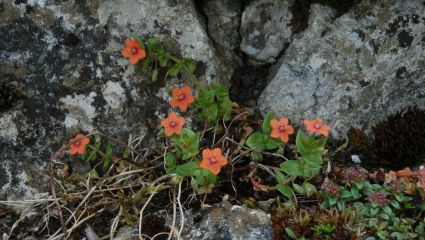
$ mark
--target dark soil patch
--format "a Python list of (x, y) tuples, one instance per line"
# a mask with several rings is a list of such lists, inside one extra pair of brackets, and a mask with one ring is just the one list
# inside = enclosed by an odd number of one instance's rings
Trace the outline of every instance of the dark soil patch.
[(293, 18), (291, 24), (293, 33), (298, 33), (302, 31), (308, 27), (308, 21), (310, 13), (310, 8), (311, 4), (317, 3), (329, 6), (335, 9), (336, 13), (335, 17), (337, 18), (346, 13), (354, 6), (360, 2), (360, 0), (349, 0), (345, 1), (337, 0), (295, 0), (292, 9)]
[(229, 91), (231, 100), (234, 101), (243, 106), (253, 107), (257, 105), (257, 100), (263, 90), (266, 86), (267, 82), (267, 76), (270, 65), (267, 65), (259, 67), (248, 66), (244, 66), (240, 67), (235, 70), (231, 79), (231, 86)]
[(16, 87), (14, 85), (3, 83), (1, 79), (0, 82), (0, 112), (6, 111), (12, 108), (19, 100), (24, 99), (26, 98), (24, 94)]

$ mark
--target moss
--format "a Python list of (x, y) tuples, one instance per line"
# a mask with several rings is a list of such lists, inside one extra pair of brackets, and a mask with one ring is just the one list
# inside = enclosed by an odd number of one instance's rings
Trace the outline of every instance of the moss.
[(425, 158), (425, 111), (416, 107), (410, 107), (405, 111), (401, 111), (389, 116), (386, 120), (379, 123), (373, 127), (373, 134), (374, 138), (371, 143), (371, 148), (365, 160), (365, 167), (372, 168), (379, 168), (383, 167), (395, 170), (402, 169), (408, 166), (413, 167), (423, 163)]
[(349, 142), (350, 142), (351, 151), (356, 154), (363, 154), (368, 153), (371, 147), (371, 143), (368, 137), (365, 133), (365, 132), (360, 129), (352, 128), (351, 127), (348, 133)]

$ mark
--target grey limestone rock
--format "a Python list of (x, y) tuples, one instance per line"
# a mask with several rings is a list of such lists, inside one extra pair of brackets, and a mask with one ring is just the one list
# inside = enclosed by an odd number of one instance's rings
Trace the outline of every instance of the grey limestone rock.
[(262, 113), (272, 111), (281, 116), (287, 116), (298, 124), (302, 119), (321, 118), (332, 126), (334, 136), (338, 138), (344, 135), (351, 125), (369, 132), (372, 126), (390, 114), (413, 105), (425, 108), (425, 34), (425, 5), (419, 1), (369, 1), (365, 0), (345, 14), (333, 21), (331, 9), (318, 5), (313, 5), (308, 27), (305, 31), (295, 35), (289, 47), (269, 76), (269, 83), (259, 100)]
[(268, 214), (261, 210), (253, 209), (244, 206), (234, 205), (224, 201), (223, 203), (215, 205), (204, 214), (201, 214), (204, 216), (200, 222), (191, 226), (191, 230), (182, 237), (182, 239), (201, 240), (247, 240), (268, 239), (272, 239), (273, 232), (270, 213)]
[(0, 84), (11, 85), (21, 90), (26, 97), (6, 109), (0, 109), (0, 199), (17, 199), (34, 198), (38, 192), (48, 191), (48, 180), (45, 167), (51, 155), (69, 138), (80, 132), (99, 131), (127, 142), (128, 133), (144, 135), (148, 131), (146, 119), (165, 114), (168, 108), (164, 85), (176, 85), (176, 80), (166, 82), (154, 82), (119, 54), (125, 39), (134, 35), (153, 36), (159, 37), (171, 53), (180, 57), (188, 57), (197, 61), (200, 67), (196, 74), (202, 81), (209, 83), (216, 81), (227, 82), (231, 74), (231, 64), (227, 64), (225, 58), (218, 54), (199, 18), (192, 0), (177, 1), (169, 0), (114, 1), (110, 0), (74, 1), (37, 0), (27, 1), (3, 0), (0, 7)]
[(240, 49), (249, 56), (253, 64), (270, 63), (274, 63), (276, 59), (283, 49), (286, 43), (290, 42), (292, 31), (290, 25), (292, 17), (291, 9), (293, 2), (292, 0), (285, 1), (265, 0), (261, 0), (257, 1), (250, 1), (242, 13), (241, 26), (240, 32), (242, 39), (240, 46)]

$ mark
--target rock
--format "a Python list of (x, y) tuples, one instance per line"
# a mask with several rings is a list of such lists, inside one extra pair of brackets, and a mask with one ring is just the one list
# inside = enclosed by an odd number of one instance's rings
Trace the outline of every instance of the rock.
[(244, 10), (242, 14), (240, 34), (241, 34), (242, 40), (240, 47), (241, 51), (247, 54), (249, 58), (253, 60), (252, 63), (274, 63), (286, 44), (290, 41), (292, 33), (290, 24), (292, 17), (291, 8), (293, 4), (293, 0), (285, 1), (262, 0), (260, 1), (250, 1)]
[(214, 205), (207, 213), (202, 214), (203, 218), (200, 222), (192, 226), (190, 232), (182, 236), (182, 239), (203, 240), (245, 240), (268, 239), (272, 239), (273, 231), (271, 221), (271, 216), (261, 210), (251, 209), (244, 206), (232, 205), (226, 201), (221, 204)]
[(232, 50), (236, 49), (239, 45), (240, 41), (239, 31), (241, 14), (242, 0), (205, 0), (201, 2), (203, 11), (207, 17), (208, 26), (207, 26), (209, 35), (215, 44), (226, 50)]
[(321, 118), (331, 125), (334, 130), (334, 136), (338, 138), (346, 134), (350, 126), (363, 129), (370, 133), (371, 127), (388, 115), (412, 105), (425, 106), (425, 70), (423, 69), (425, 56), (425, 5), (418, 1), (386, 1), (382, 0), (378, 3), (365, 0), (345, 14), (331, 22), (331, 9), (318, 5), (313, 5), (308, 28), (303, 32), (294, 36), (293, 40), (273, 72), (269, 74), (269, 84), (261, 95), (259, 101), (262, 112), (274, 111), (278, 116), (288, 116), (295, 124), (301, 124), (302, 119)]
[(208, 36), (192, 1), (152, 0), (130, 0), (125, 2), (108, 0), (77, 1), (34, 0), (30, 1), (3, 0), (0, 5), (0, 103), (4, 103), (1, 98), (4, 93), (4, 86), (12, 85), (21, 91), (25, 97), (19, 98), (0, 110), (0, 199), (17, 199), (34, 198), (37, 192), (49, 191), (47, 185), (46, 164), (53, 153), (65, 142), (79, 132), (99, 131), (126, 142), (129, 133), (143, 135), (148, 132), (147, 118), (155, 119), (168, 111), (169, 105), (163, 98), (155, 96), (163, 89), (176, 84), (176, 80), (165, 83), (161, 80), (154, 82), (125, 59), (120, 54), (125, 39), (134, 35), (153, 36), (161, 38), (167, 50), (179, 57), (189, 57), (198, 62), (199, 69), (195, 73), (203, 82), (210, 83), (214, 81), (228, 82), (232, 73), (232, 64), (228, 63), (224, 55), (218, 53)]

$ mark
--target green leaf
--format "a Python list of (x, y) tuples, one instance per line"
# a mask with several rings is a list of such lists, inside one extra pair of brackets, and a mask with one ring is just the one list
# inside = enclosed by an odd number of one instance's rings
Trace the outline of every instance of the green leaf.
[(293, 182), (292, 186), (295, 191), (300, 194), (304, 195), (306, 194), (305, 190), (301, 185), (294, 183)]
[(199, 188), (199, 185), (197, 179), (196, 179), (192, 177), (191, 180), (191, 186), (194, 191), (197, 192)]
[(337, 206), (339, 210), (343, 210), (345, 208), (345, 204), (344, 201), (340, 200), (338, 201), (337, 202)]
[(112, 153), (113, 153), (111, 141), (108, 141), (106, 145), (105, 152), (104, 160), (103, 161), (103, 170), (105, 173), (108, 169), (110, 165), (111, 161)]
[(99, 140), (95, 145), (94, 149), (91, 150), (90, 153), (86, 159), (83, 160), (85, 161), (89, 161), (96, 160), (97, 158), (97, 154), (100, 148), (101, 143)]
[(289, 237), (293, 239), (297, 239), (297, 236), (295, 234), (290, 228), (286, 227), (285, 226), (285, 231)]
[(201, 89), (199, 92), (198, 97), (195, 101), (195, 106), (199, 108), (204, 108), (210, 104), (213, 104), (214, 102), (214, 98), (215, 94), (214, 90), (205, 90)]
[(151, 55), (148, 55), (147, 57), (143, 59), (142, 71), (145, 72), (147, 72), (149, 66), (152, 61), (153, 60)]
[(313, 165), (321, 165), (323, 162), (322, 158), (321, 153), (313, 153), (309, 154), (305, 154), (304, 153), (303, 158), (308, 164)]
[(394, 232), (392, 233), (391, 233), (390, 237), (391, 235), (391, 237), (396, 239), (399, 240), (405, 239), (403, 234), (402, 234), (398, 232)]
[(280, 166), (283, 171), (284, 172), (288, 175), (293, 176), (298, 176), (302, 169), (301, 168), (301, 161), (297, 160), (290, 160), (283, 162)]
[(252, 148), (256, 148), (256, 150), (260, 151), (264, 151), (266, 147), (265, 146), (265, 139), (264, 134), (263, 134), (259, 132), (255, 132), (249, 136), (245, 143), (248, 147)]
[(154, 69), (152, 72), (152, 81), (155, 82), (157, 80), (159, 71), (157, 70), (159, 69)]
[(231, 114), (233, 106), (233, 104), (229, 97), (224, 97), (219, 103), (219, 113), (222, 118), (226, 121), (230, 120), (231, 118)]
[(279, 184), (277, 184), (276, 187), (276, 189), (280, 192), (285, 196), (289, 198), (293, 196), (294, 194), (294, 193), (291, 187), (287, 185)]
[(214, 103), (205, 107), (201, 115), (202, 115), (204, 120), (208, 121), (210, 123), (214, 123), (216, 120), (218, 116), (218, 105)]
[(286, 179), (285, 175), (280, 171), (276, 169), (274, 170), (276, 178), (276, 179), (278, 183), (283, 183)]
[(176, 158), (174, 154), (172, 153), (167, 153), (165, 158), (166, 160), (166, 167), (167, 169), (171, 169), (176, 167)]
[(315, 186), (308, 182), (304, 182), (302, 186), (304, 188), (306, 196), (310, 197), (311, 196), (315, 193), (317, 192), (317, 190)]
[(379, 212), (379, 208), (375, 208), (374, 207), (370, 208), (370, 215), (373, 216), (374, 216)]
[(167, 56), (159, 56), (158, 58), (160, 66), (162, 67), (166, 67), (168, 63), (169, 59)]
[(149, 54), (151, 54), (154, 49), (160, 44), (160, 40), (159, 39), (154, 37), (151, 37), (147, 39), (147, 49)]
[(267, 141), (265, 145), (265, 148), (268, 150), (272, 150), (277, 148), (281, 146), (280, 142), (275, 139), (271, 138), (266, 135), (268, 140)]
[(268, 135), (269, 135), (272, 129), (270, 123), (270, 122), (273, 117), (273, 112), (268, 112), (265, 116), (263, 122), (262, 129), (263, 127), (263, 132)]
[(177, 76), (177, 75), (179, 72), (181, 68), (181, 65), (177, 63), (175, 65), (168, 70), (167, 75), (169, 75), (173, 77)]
[(222, 98), (227, 97), (229, 96), (228, 89), (227, 87), (222, 84), (214, 84), (212, 87), (213, 92), (214, 90), (215, 95), (221, 99)]
[(185, 58), (180, 62), (180, 63), (188, 73), (193, 74), (196, 69), (196, 62), (191, 59)]
[(341, 191), (341, 198), (351, 198), (352, 196), (351, 192), (344, 189)]
[(256, 152), (252, 151), (250, 155), (251, 160), (257, 162), (259, 162), (263, 160), (263, 156), (261, 152)]
[(93, 168), (90, 172), (89, 175), (90, 173), (91, 178), (99, 178), (98, 172)]
[(320, 171), (321, 167), (318, 165), (310, 165), (305, 162), (302, 162), (301, 167), (301, 173), (300, 175), (306, 178), (311, 178), (317, 175)]
[(176, 167), (176, 173), (181, 176), (191, 176), (195, 169), (199, 169), (199, 162), (197, 161), (192, 161), (183, 164)]

